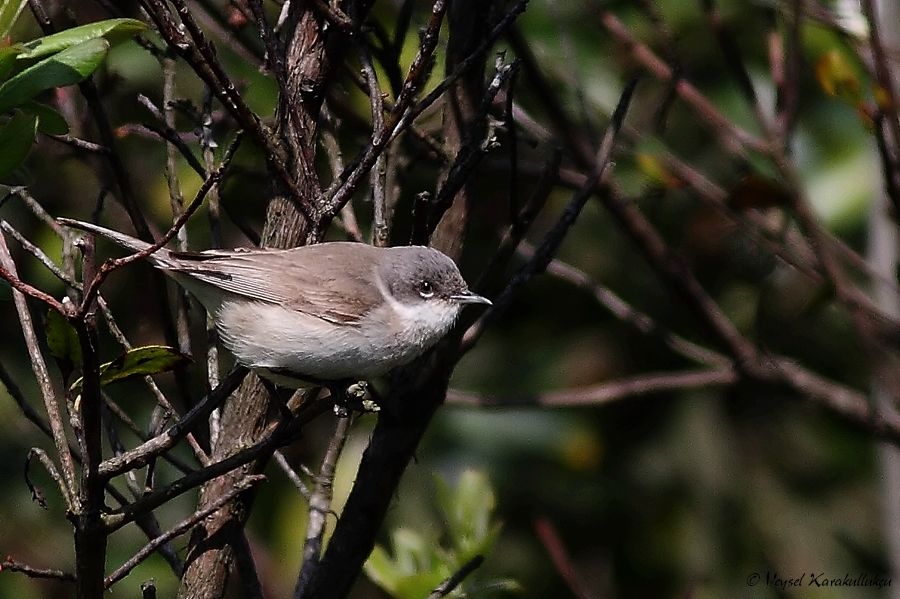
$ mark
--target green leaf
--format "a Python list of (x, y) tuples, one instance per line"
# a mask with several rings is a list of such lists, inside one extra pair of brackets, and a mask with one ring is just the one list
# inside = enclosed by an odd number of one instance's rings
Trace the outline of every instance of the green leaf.
[(452, 565), (446, 560), (442, 560), (435, 550), (436, 544), (410, 529), (398, 528), (391, 533), (393, 557), (381, 546), (375, 546), (364, 566), (365, 572), (373, 582), (398, 599), (420, 599), (429, 595), (432, 590), (453, 572)]
[(451, 490), (444, 481), (437, 479), (437, 497), (438, 503), (448, 523), (448, 527), (454, 546), (460, 553), (459, 557), (463, 561), (476, 554), (486, 552), (499, 532), (499, 526), (492, 524), (492, 518), (496, 503), (494, 492), (486, 475), (482, 472), (467, 469), (460, 477), (455, 489)]
[(22, 52), (22, 46), (17, 44), (10, 46), (0, 48), (0, 79), (5, 79), (12, 70), (15, 64), (17, 55)]
[(27, 1), (28, 0), (0, 0), (0, 38), (4, 38), (8, 36), (10, 32)]
[(45, 330), (47, 342), (51, 355), (60, 360), (65, 360), (72, 364), (79, 364), (82, 358), (81, 349), (77, 334), (73, 326), (56, 310), (51, 309), (47, 311)]
[(388, 554), (384, 547), (376, 544), (364, 565), (364, 570), (369, 579), (374, 583), (390, 594), (395, 595), (398, 587), (403, 576), (398, 570), (395, 564)]
[(93, 40), (71, 47), (24, 70), (0, 85), (0, 112), (4, 112), (22, 104), (44, 91), (52, 88), (78, 83), (90, 75), (101, 63), (108, 51), (109, 43), (103, 38)]
[(118, 18), (91, 23), (73, 28), (33, 40), (24, 44), (25, 51), (18, 56), (21, 60), (37, 58), (53, 54), (89, 41), (104, 39), (110, 47), (131, 38), (147, 28), (143, 22), (134, 19)]
[[(138, 376), (157, 374), (171, 370), (179, 365), (190, 362), (190, 358), (170, 347), (153, 345), (131, 349), (111, 362), (105, 363), (100, 366), (100, 385), (104, 386), (133, 377)], [(70, 389), (74, 390), (81, 387), (83, 378), (79, 378), (72, 385)]]
[(62, 115), (54, 109), (47, 105), (32, 101), (29, 101), (21, 106), (22, 111), (34, 115), (38, 117), (38, 130), (43, 133), (50, 135), (64, 135), (69, 132), (68, 124)]
[(418, 573), (406, 577), (401, 580), (396, 591), (396, 596), (400, 599), (421, 599), (429, 596), (431, 592), (444, 580), (450, 576), (452, 572), (447, 566), (441, 566), (432, 570)]
[(167, 346), (145, 346), (132, 349), (113, 361), (102, 365), (100, 369), (100, 382), (102, 386), (136, 376), (157, 374), (171, 370), (177, 366), (190, 362), (189, 358), (175, 349)]
[(34, 142), (38, 119), (35, 115), (16, 112), (12, 118), (0, 130), (0, 172), (0, 179), (8, 177), (24, 160)]

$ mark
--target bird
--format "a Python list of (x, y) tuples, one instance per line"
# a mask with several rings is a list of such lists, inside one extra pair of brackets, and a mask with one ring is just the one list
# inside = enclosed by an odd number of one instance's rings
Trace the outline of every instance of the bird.
[[(464, 306), (473, 304), (492, 305), (490, 300), (471, 291), (453, 260), (436, 249), (423, 246), (376, 247), (358, 242), (335, 241), (288, 249), (261, 249), (209, 250), (198, 252), (179, 252), (161, 248), (147, 256), (147, 260), (195, 296), (213, 318), (220, 340), (238, 362), (279, 386), (297, 388), (317, 384), (370, 380), (408, 363), (424, 353), (449, 332)], [(152, 245), (142, 240), (92, 223), (62, 218), (60, 224), (102, 236), (131, 251), (142, 251)]]

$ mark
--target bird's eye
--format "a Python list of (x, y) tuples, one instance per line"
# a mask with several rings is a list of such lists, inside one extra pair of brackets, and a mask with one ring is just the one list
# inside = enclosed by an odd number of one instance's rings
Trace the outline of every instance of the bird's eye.
[(418, 285), (418, 292), (422, 298), (427, 299), (434, 295), (434, 290), (432, 284), (426, 280), (422, 280)]

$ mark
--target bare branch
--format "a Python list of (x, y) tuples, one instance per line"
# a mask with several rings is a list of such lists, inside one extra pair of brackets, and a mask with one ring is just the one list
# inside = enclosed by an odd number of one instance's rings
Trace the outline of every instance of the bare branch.
[(4, 240), (2, 243), (2, 256), (0, 256), (0, 278), (6, 281), (18, 292), (40, 301), (44, 303), (67, 318), (70, 312), (63, 304), (48, 294), (26, 283), (18, 278), (15, 267), (7, 248)]
[(309, 488), (303, 481), (297, 473), (288, 462), (281, 450), (273, 452), (273, 456), (278, 466), (285, 474), (298, 490), (302, 497), (308, 501), (311, 495), (311, 492)]
[(73, 574), (59, 570), (36, 568), (17, 561), (8, 555), (0, 565), (0, 571), (6, 570), (12, 572), (22, 573), (31, 578), (54, 579), (67, 582), (76, 582), (76, 578)]
[[(626, 302), (611, 290), (593, 281), (586, 273), (567, 263), (554, 259), (547, 266), (548, 273), (577, 286), (592, 294), (597, 301), (619, 320), (632, 326), (643, 334), (657, 336), (675, 352), (698, 363), (723, 366), (732, 364), (730, 359), (718, 353), (671, 332), (647, 315)], [(531, 257), (535, 251), (529, 245), (524, 244), (518, 249), (527, 257)]]
[(327, 516), (330, 511), (337, 462), (349, 434), (353, 419), (352, 413), (349, 417), (338, 417), (334, 433), (324, 456), (315, 487), (309, 498), (309, 517), (304, 547), (302, 564), (294, 594), (295, 599), (302, 597), (317, 569), (318, 569)]
[(590, 593), (575, 571), (570, 555), (554, 525), (547, 519), (539, 516), (534, 523), (535, 532), (549, 555), (554, 566), (576, 599), (593, 599), (594, 595)]
[(163, 453), (178, 443), (199, 422), (207, 417), (212, 410), (223, 402), (237, 388), (248, 372), (243, 368), (235, 368), (222, 380), (220, 384), (178, 421), (166, 430), (135, 448), (119, 456), (114, 456), (101, 463), (99, 471), (102, 476), (108, 479), (144, 465), (152, 458)]
[(234, 85), (216, 59), (214, 52), (197, 25), (183, 0), (177, 0), (173, 2), (189, 35), (177, 24), (164, 0), (142, 0), (142, 4), (155, 23), (161, 35), (170, 47), (187, 61), (215, 94), (225, 107), (263, 150), (267, 162), (286, 189), (291, 192), (291, 199), (299, 210), (308, 218), (311, 214), (311, 209), (302, 199), (304, 195), (289, 172), (284, 151), (240, 96)]
[(32, 494), (32, 500), (36, 501), (43, 509), (47, 509), (46, 499), (43, 493), (32, 482), (29, 475), (29, 466), (32, 458), (37, 457), (51, 478), (57, 485), (65, 502), (67, 502), (67, 510), (71, 510), (73, 506), (68, 503), (69, 500), (65, 484), (50, 456), (42, 449), (34, 447), (30, 449), (24, 464), (24, 476), (26, 484)]
[(191, 202), (177, 218), (173, 224), (160, 240), (142, 250), (124, 257), (107, 261), (87, 286), (80, 310), (83, 314), (87, 310), (99, 292), (99, 287), (111, 272), (132, 262), (146, 258), (166, 245), (182, 228), (193, 214), (201, 205), (208, 192), (220, 183), (242, 139), (240, 132), (232, 143), (218, 168), (206, 178)]
[[(375, 246), (382, 247), (387, 246), (390, 227), (390, 216), (387, 212), (385, 183), (386, 169), (386, 156), (382, 151), (376, 159), (374, 167), (370, 174), (370, 182), (374, 207), (373, 216), (372, 241)], [(385, 128), (383, 94), (378, 81), (368, 48), (365, 44), (358, 44), (358, 49), (368, 90), (371, 107), (372, 121), (372, 136), (373, 142), (383, 136)]]
[(624, 399), (656, 393), (732, 385), (740, 379), (737, 372), (730, 368), (677, 372), (648, 373), (614, 380), (586, 387), (510, 396), (486, 396), (453, 389), (448, 390), (447, 401), (449, 405), (491, 407), (538, 406), (548, 408), (556, 408), (603, 405)]
[(460, 350), (464, 352), (471, 348), (485, 330), (486, 326), (508, 307), (515, 293), (532, 278), (544, 271), (587, 202), (594, 193), (595, 189), (608, 176), (615, 140), (622, 126), (637, 80), (633, 80), (622, 93), (615, 111), (591, 166), (591, 171), (582, 187), (575, 193), (558, 220), (546, 235), (537, 249), (534, 256), (510, 281), (488, 310), (466, 332)]
[(173, 539), (188, 532), (200, 521), (219, 509), (225, 504), (233, 499), (238, 494), (265, 480), (265, 475), (251, 475), (238, 482), (229, 492), (219, 497), (209, 506), (196, 512), (180, 522), (167, 532), (153, 539), (127, 561), (105, 578), (104, 584), (107, 589), (123, 578), (161, 546)]
[[(77, 508), (79, 504), (76, 495), (76, 473), (74, 463), (70, 452), (62, 415), (59, 408), (58, 397), (53, 387), (40, 347), (24, 295), (16, 288), (13, 293), (15, 303), (29, 355), (32, 368), (42, 395), (57, 454), (61, 463), (62, 476), (65, 483), (67, 502)], [(0, 267), (17, 281), (16, 271), (4, 238), (0, 234)]]
[[(679, 97), (695, 110), (702, 120), (712, 126), (719, 135), (719, 139), (725, 149), (739, 156), (745, 155), (744, 146), (757, 151), (765, 153), (769, 150), (768, 144), (736, 125), (722, 114), (698, 89), (681, 77), (675, 84), (675, 90)], [(675, 77), (675, 72), (649, 48), (636, 39), (622, 21), (608, 10), (601, 13), (601, 21), (613, 38), (628, 49), (634, 59), (661, 80), (668, 81)]]
[(499, 287), (501, 275), (530, 227), (534, 219), (543, 207), (558, 180), (561, 160), (561, 152), (557, 149), (551, 155), (541, 170), (538, 181), (530, 197), (514, 217), (512, 222), (503, 236), (497, 249), (473, 288), (482, 293), (491, 293)]
[(446, 2), (439, 0), (434, 5), (441, 10), (440, 15), (433, 9), (432, 18), (423, 37), (423, 42), (411, 66), (399, 97), (385, 126), (385, 134), (362, 150), (357, 160), (349, 168), (351, 172), (343, 174), (339, 181), (335, 182), (324, 195), (322, 217), (318, 228), (322, 230), (348, 200), (364, 176), (373, 166), (378, 156), (393, 138), (410, 126), (413, 120), (440, 97), (451, 85), (480, 59), (524, 10), (528, 0), (519, 0), (498, 23), (477, 49), (458, 65), (456, 69), (415, 105), (411, 105), (414, 95), (424, 81), (424, 68), (437, 40), (441, 17), (446, 9)]
[(105, 519), (108, 532), (114, 532), (142, 515), (150, 512), (171, 499), (268, 454), (276, 449), (293, 441), (306, 423), (330, 408), (330, 402), (318, 400), (309, 405), (304, 404), (303, 411), (289, 421), (270, 424), (266, 429), (259, 442), (239, 450), (225, 458), (212, 462), (202, 469), (181, 477), (170, 484), (147, 495), (118, 512), (107, 515)]

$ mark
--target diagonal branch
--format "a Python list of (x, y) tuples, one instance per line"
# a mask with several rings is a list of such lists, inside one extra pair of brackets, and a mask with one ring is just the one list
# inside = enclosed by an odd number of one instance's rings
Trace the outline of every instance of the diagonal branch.
[(265, 475), (251, 475), (240, 481), (227, 493), (219, 497), (209, 506), (196, 512), (176, 525), (171, 529), (153, 539), (127, 561), (105, 578), (104, 584), (107, 589), (126, 576), (136, 567), (160, 547), (175, 538), (190, 531), (197, 523), (219, 509), (226, 503), (232, 500), (236, 495), (265, 480)]
[[(190, 218), (199, 208), (206, 196), (214, 186), (218, 186), (231, 162), (242, 138), (243, 134), (239, 133), (228, 149), (219, 167), (208, 176), (198, 190), (194, 198), (184, 211), (178, 216), (173, 224), (161, 239), (142, 250), (126, 256), (105, 262), (96, 275), (88, 284), (79, 312), (84, 313), (89, 310), (94, 300), (99, 292), (99, 288), (108, 275), (119, 268), (138, 260), (144, 259), (160, 249), (176, 236)], [(60, 218), (60, 222), (67, 222)]]
[[(65, 483), (64, 490), (67, 495), (67, 504), (78, 508), (76, 472), (65, 429), (63, 417), (59, 407), (58, 396), (54, 390), (46, 364), (41, 352), (39, 343), (25, 297), (17, 286), (13, 292), (14, 301), (30, 358), (31, 366), (43, 398), (49, 424), (62, 471), (62, 478)], [(3, 236), (0, 237), (0, 275), (7, 272), (13, 279), (18, 280), (16, 270)]]
[(318, 569), (327, 516), (330, 511), (333, 492), (333, 485), (337, 462), (347, 439), (353, 422), (353, 414), (346, 417), (339, 417), (316, 480), (315, 488), (309, 498), (309, 515), (302, 564), (294, 594), (295, 599), (302, 597), (313, 576)]
[(654, 393), (678, 391), (688, 389), (697, 389), (731, 385), (739, 381), (738, 373), (730, 368), (694, 370), (692, 371), (649, 373), (608, 381), (595, 385), (579, 388), (509, 396), (488, 396), (452, 389), (448, 391), (447, 401), (448, 405), (494, 408), (529, 406), (538, 406), (544, 408), (561, 408), (606, 405), (613, 402)]
[(591, 163), (590, 172), (581, 188), (574, 194), (560, 217), (537, 248), (532, 258), (509, 282), (506, 287), (495, 300), (493, 304), (466, 333), (460, 348), (462, 354), (475, 344), (489, 324), (510, 305), (514, 296), (528, 281), (545, 270), (589, 199), (593, 196), (597, 187), (603, 185), (609, 173), (614, 144), (624, 122), (625, 115), (637, 84), (636, 78), (624, 89), (596, 154)]

